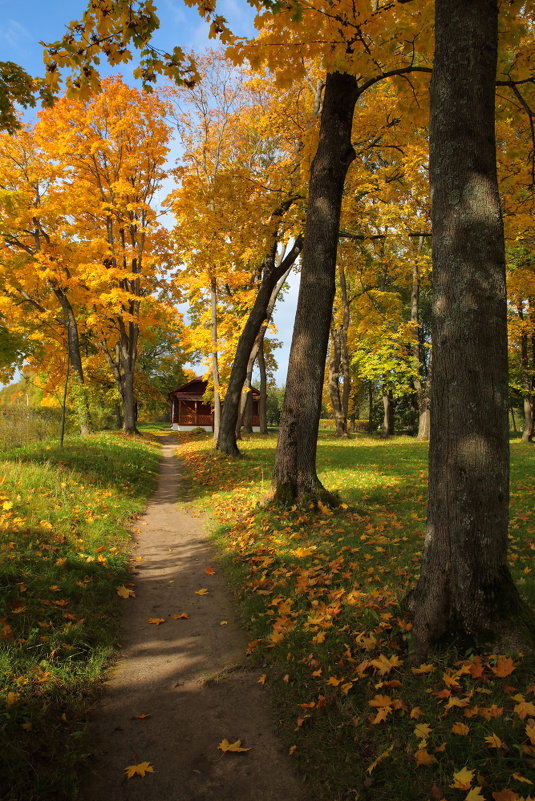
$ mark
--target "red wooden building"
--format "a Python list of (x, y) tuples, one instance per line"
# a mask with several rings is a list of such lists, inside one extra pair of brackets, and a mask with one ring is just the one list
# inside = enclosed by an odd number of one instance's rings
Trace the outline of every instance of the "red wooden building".
[[(187, 431), (197, 428), (203, 428), (207, 431), (213, 431), (214, 422), (212, 404), (203, 400), (207, 385), (207, 380), (197, 377), (169, 393), (168, 398), (170, 402), (170, 420), (172, 429), (180, 431)], [(252, 391), (253, 413), (253, 431), (259, 431), (259, 412), (258, 408), (260, 393), (253, 387)]]

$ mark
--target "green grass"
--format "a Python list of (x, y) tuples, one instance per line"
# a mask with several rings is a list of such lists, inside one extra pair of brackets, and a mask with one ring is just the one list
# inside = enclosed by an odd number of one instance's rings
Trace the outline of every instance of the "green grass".
[[(342, 442), (322, 433), (318, 450), (319, 476), (329, 490), (337, 490), (347, 506), (332, 513), (299, 509), (272, 511), (255, 505), (268, 492), (275, 439), (254, 437), (243, 442), (244, 459), (235, 461), (214, 452), (209, 438), (183, 436), (179, 454), (189, 467), (188, 501), (212, 512), (220, 522), (217, 533), (251, 638), (250, 651), (274, 703), (282, 737), (316, 797), (330, 801), (426, 801), (430, 799), (508, 801), (535, 795), (535, 777), (531, 722), (535, 717), (535, 660), (525, 655), (478, 654), (471, 650), (437, 655), (422, 672), (413, 672), (406, 659), (411, 623), (404, 599), (418, 577), (425, 523), (427, 446), (401, 436), (388, 441), (363, 437)], [(535, 601), (533, 558), (535, 453), (533, 447), (512, 443), (511, 568), (522, 595), (531, 603)], [(464, 788), (455, 785), (454, 774), (466, 767), (471, 772)]]
[(0, 704), (0, 798), (6, 801), (69, 801), (76, 797), (77, 773), (87, 747), (85, 738), (86, 713), (113, 648), (119, 603), (115, 588), (128, 580), (129, 527), (154, 489), (159, 452), (150, 442), (110, 434), (98, 434), (85, 439), (71, 438), (63, 450), (48, 442), (2, 452), (0, 456)]

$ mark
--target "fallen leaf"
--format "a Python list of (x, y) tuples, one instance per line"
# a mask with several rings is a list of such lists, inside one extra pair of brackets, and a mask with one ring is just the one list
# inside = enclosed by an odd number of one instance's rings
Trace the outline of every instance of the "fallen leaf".
[(224, 752), (241, 753), (251, 750), (251, 748), (246, 748), (241, 746), (241, 740), (237, 740), (231, 744), (225, 737), (218, 745), (218, 749)]
[(226, 620), (221, 620), (219, 623), (220, 626), (228, 625), (228, 621)]
[(427, 739), (432, 730), (428, 724), (424, 723), (420, 723), (415, 727), (414, 732), (417, 738), (422, 739)]
[(205, 595), (208, 594), (208, 589), (206, 588), (202, 588), (196, 591), (195, 590), (195, 594), (201, 595)]
[(264, 673), (258, 678), (257, 683), (264, 685), (267, 679), (267, 674)]
[(481, 787), (473, 787), (468, 793), (465, 798), (465, 801), (484, 801), (484, 796), (481, 791)]
[(149, 714), (141, 714), (133, 716), (133, 719), (146, 719), (151, 717), (151, 715)]
[(289, 751), (288, 749), (288, 754), (291, 755), (297, 750), (297, 745), (294, 745), (290, 746)]
[(391, 748), (390, 748), (383, 752), (370, 764), (366, 770), (368, 774), (371, 774), (376, 767), (386, 758), (391, 755)]
[(513, 778), (520, 782), (525, 783), (532, 785), (533, 785), (533, 781), (524, 777), (515, 771), (512, 775)]
[(466, 767), (457, 772), (454, 772), (453, 777), (453, 783), (449, 785), (452, 788), (464, 790), (470, 789), (475, 773), (476, 771), (470, 770)]
[(210, 575), (209, 576), (216, 574), (216, 570), (212, 567), (206, 567), (204, 571), (206, 575)]
[(420, 748), (414, 753), (414, 757), (416, 762), (418, 766), (423, 765), (429, 765), (436, 761), (435, 757), (433, 755), (429, 754), (426, 748)]
[(531, 743), (531, 744), (535, 746), (535, 719), (529, 718), (526, 724), (525, 731)]
[(175, 620), (185, 619), (189, 619), (189, 617), (190, 617), (188, 613), (181, 613), (177, 614), (171, 615), (171, 618)]
[(468, 735), (470, 730), (469, 726), (464, 723), (460, 722), (456, 722), (451, 728), (452, 733), (464, 736)]
[(150, 763), (145, 761), (136, 765), (132, 765), (125, 768), (124, 771), (129, 779), (136, 775), (143, 777), (148, 773), (153, 773), (155, 772), (153, 767)]
[(123, 585), (121, 585), (116, 588), (116, 594), (121, 597), (123, 598), (136, 597), (134, 591), (130, 589)]
[(164, 618), (149, 618), (147, 622), (154, 625), (160, 625), (166, 622)]
[(526, 718), (529, 714), (529, 716), (535, 715), (535, 705), (531, 702), (522, 701), (514, 706), (514, 712), (522, 719)]
[(495, 733), (492, 734), (484, 738), (489, 747), (494, 748), (503, 748), (505, 744), (503, 742)]
[(425, 674), (432, 672), (435, 668), (434, 665), (430, 664), (422, 664), (417, 668), (411, 668), (412, 672), (416, 675)]
[(494, 675), (498, 677), (505, 677), (511, 674), (516, 668), (515, 664), (512, 658), (498, 655), (496, 665), (491, 665), (490, 668)]
[(505, 789), (500, 791), (496, 791), (492, 793), (492, 798), (496, 801), (517, 801), (519, 798), (518, 794), (508, 789)]

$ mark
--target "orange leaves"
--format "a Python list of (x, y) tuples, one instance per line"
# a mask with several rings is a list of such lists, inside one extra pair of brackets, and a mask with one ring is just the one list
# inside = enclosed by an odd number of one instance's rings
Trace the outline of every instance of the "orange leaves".
[(517, 716), (523, 720), (528, 716), (535, 716), (535, 704), (533, 703), (522, 700), (514, 706), (514, 711)]
[(501, 678), (509, 675), (517, 668), (512, 658), (503, 656), (498, 656), (495, 665), (490, 664), (490, 668), (494, 675)]
[(451, 732), (461, 736), (465, 736), (469, 734), (470, 730), (469, 726), (461, 722), (457, 722), (451, 726)]
[(377, 714), (370, 720), (373, 726), (385, 721), (394, 710), (399, 710), (404, 708), (403, 702), (399, 699), (393, 699), (387, 695), (379, 695), (374, 695), (374, 698), (368, 702), (370, 706), (377, 708)]
[(231, 743), (226, 737), (218, 744), (218, 749), (225, 753), (244, 753), (249, 751), (252, 749), (249, 747), (242, 747), (241, 742), (239, 739)]
[(164, 618), (150, 618), (146, 621), (149, 623), (157, 626), (161, 625), (166, 622)]
[(124, 769), (127, 778), (129, 779), (135, 776), (144, 777), (148, 773), (154, 773), (155, 771), (153, 766), (149, 762), (145, 761), (138, 764), (129, 766)]
[(188, 613), (183, 612), (181, 613), (171, 615), (172, 620), (178, 620), (189, 619), (189, 617), (190, 617)]
[(418, 766), (428, 766), (436, 762), (436, 758), (431, 754), (430, 754), (425, 747), (420, 747), (414, 754), (414, 758)]

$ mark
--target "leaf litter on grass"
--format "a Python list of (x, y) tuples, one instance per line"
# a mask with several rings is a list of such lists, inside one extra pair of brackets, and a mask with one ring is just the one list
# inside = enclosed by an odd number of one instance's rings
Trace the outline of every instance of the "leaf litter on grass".
[[(406, 598), (419, 570), (425, 522), (426, 446), (403, 437), (386, 442), (361, 437), (348, 442), (321, 437), (318, 449), (319, 476), (329, 489), (338, 491), (345, 502), (339, 510), (269, 509), (255, 506), (268, 492), (265, 480), (273, 460), (274, 439), (253, 437), (241, 444), (246, 458), (235, 461), (212, 451), (210, 440), (193, 440), (183, 436), (179, 456), (189, 469), (188, 500), (210, 512), (220, 524), (217, 535), (252, 637), (247, 653), (262, 666), (282, 723), (282, 734), (304, 774), (313, 781), (319, 797), (332, 801), (358, 797), (380, 800), (426, 801), (430, 798), (489, 800), (509, 792), (512, 801), (528, 798), (534, 776), (535, 691), (532, 656), (446, 652), (423, 665), (409, 667), (407, 656), (412, 626)], [(531, 562), (535, 512), (531, 502), (535, 461), (528, 449), (513, 446), (512, 522), (511, 565), (520, 589), (528, 599), (534, 597)], [(449, 787), (463, 771), (473, 772), (474, 782), (466, 788)]]

